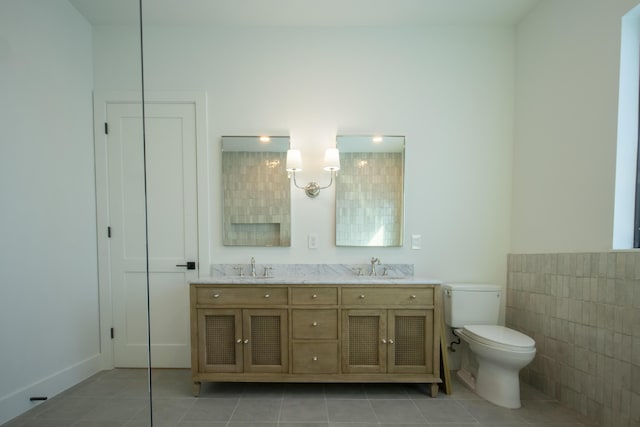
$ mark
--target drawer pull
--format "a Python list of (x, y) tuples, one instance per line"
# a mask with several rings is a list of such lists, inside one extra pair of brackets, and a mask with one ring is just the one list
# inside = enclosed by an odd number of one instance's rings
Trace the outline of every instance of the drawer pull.
[(249, 342), (248, 338), (247, 340), (246, 338), (244, 341), (244, 344), (248, 344)]
[(391, 338), (390, 340), (389, 338), (388, 343), (393, 345), (394, 343), (394, 342)]
[(240, 344), (241, 342), (242, 344), (242, 339), (239, 338), (235, 341)]
[(318, 323), (316, 322), (312, 322), (311, 326), (313, 327), (317, 327), (318, 325)]
[(383, 338), (381, 341), (384, 345), (385, 344), (387, 343), (386, 339)]
[(317, 294), (313, 294), (312, 297), (312, 299), (316, 299), (318, 297)]
[(317, 355), (316, 357), (315, 355), (312, 359), (313, 361), (317, 361), (318, 359)]
[(412, 299), (416, 299), (417, 296), (415, 295), (411, 295), (410, 298)]
[(264, 298), (270, 298), (270, 294), (266, 294), (265, 293)]
[(216, 293), (215, 295), (214, 293), (212, 297), (217, 299), (218, 298), (220, 297), (220, 294)]
[(364, 299), (366, 297), (364, 296), (366, 295), (363, 294), (359, 295), (360, 300), (361, 299)]

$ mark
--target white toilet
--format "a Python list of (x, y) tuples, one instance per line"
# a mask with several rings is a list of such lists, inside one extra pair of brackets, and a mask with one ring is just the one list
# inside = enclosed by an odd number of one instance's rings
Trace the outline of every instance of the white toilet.
[(477, 360), (477, 372), (472, 373), (464, 365), (457, 375), (481, 397), (499, 406), (510, 408), (521, 408), (519, 380), (519, 371), (533, 360), (536, 352), (535, 341), (528, 336), (512, 329), (497, 325), (502, 291), (500, 286), (476, 284), (443, 284), (445, 323), (453, 329), (454, 334), (467, 343), (471, 352)]

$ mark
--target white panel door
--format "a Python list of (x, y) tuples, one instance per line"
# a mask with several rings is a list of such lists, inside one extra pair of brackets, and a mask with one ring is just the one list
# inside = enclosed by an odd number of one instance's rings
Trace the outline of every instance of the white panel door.
[[(179, 266), (198, 260), (195, 103), (152, 103), (145, 105), (146, 131), (147, 220), (148, 228), (151, 361), (153, 367), (190, 367), (189, 300), (188, 281), (197, 278), (197, 270)], [(144, 189), (144, 173), (141, 112), (140, 104), (110, 103), (106, 105), (109, 130), (107, 138), (108, 166), (111, 281), (114, 327), (114, 366), (119, 367), (147, 367), (147, 294)]]

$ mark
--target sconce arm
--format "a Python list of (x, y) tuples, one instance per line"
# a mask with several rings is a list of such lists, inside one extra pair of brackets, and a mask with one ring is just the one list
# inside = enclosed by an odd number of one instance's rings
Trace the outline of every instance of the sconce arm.
[(320, 193), (320, 190), (329, 188), (333, 183), (335, 171), (331, 171), (330, 180), (329, 184), (325, 186), (321, 186), (316, 182), (310, 182), (305, 186), (301, 186), (297, 184), (295, 171), (290, 171), (293, 176), (293, 181), (296, 188), (303, 189), (308, 197), (313, 198), (317, 197)]

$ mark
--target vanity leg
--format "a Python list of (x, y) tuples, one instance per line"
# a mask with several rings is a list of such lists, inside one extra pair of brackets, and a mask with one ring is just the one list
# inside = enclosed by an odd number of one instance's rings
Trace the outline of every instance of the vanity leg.
[(432, 383), (430, 389), (431, 387), (431, 397), (433, 398), (437, 397), (438, 393), (439, 386), (438, 383)]
[(199, 382), (193, 382), (192, 388), (192, 392), (194, 397), (198, 397), (200, 395), (201, 389), (201, 383)]

